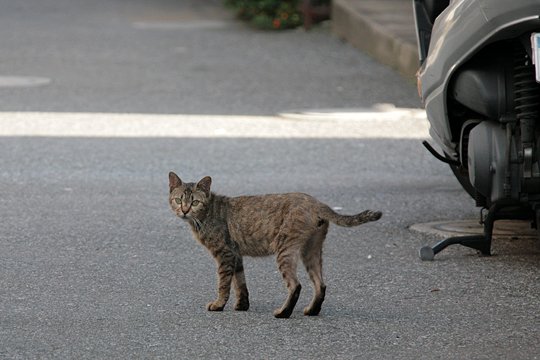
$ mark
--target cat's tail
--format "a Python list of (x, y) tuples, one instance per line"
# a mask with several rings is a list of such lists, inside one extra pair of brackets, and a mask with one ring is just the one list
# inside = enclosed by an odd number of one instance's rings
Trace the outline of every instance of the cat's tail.
[(354, 215), (342, 215), (337, 213), (330, 208), (326, 206), (321, 217), (339, 226), (350, 227), (357, 226), (368, 222), (375, 221), (379, 220), (382, 216), (382, 212), (378, 211), (366, 210), (358, 214)]

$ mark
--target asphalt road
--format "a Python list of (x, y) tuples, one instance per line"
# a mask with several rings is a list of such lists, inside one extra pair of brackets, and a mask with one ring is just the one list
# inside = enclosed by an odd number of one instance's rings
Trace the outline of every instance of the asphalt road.
[[(446, 167), (433, 159), (419, 144), (427, 135), (427, 123), (416, 111), (344, 116), (285, 118), (274, 115), (292, 109), (368, 107), (381, 102), (417, 108), (416, 89), (393, 72), (333, 37), (324, 27), (311, 32), (264, 33), (244, 27), (219, 10), (218, 2), (40, 0), (14, 2), (0, 1), (0, 76), (39, 76), (50, 80), (36, 87), (0, 87), (0, 358), (110, 359), (114, 358), (301, 359), (535, 359), (540, 357), (540, 280), (538, 240), (495, 240), (493, 257), (478, 257), (472, 250), (456, 247), (439, 254), (435, 262), (420, 262), (418, 248), (439, 238), (408, 230), (412, 224), (437, 220), (475, 218), (478, 212)], [(215, 263), (167, 207), (167, 173), (172, 169), (188, 181), (212, 175), (216, 192), (231, 195), (305, 191), (347, 214), (371, 208), (385, 213), (381, 221), (350, 229), (333, 226), (327, 238), (324, 261), (327, 295), (320, 317), (305, 318), (300, 311), (312, 296), (306, 275), (299, 270), (304, 286), (297, 309), (289, 320), (275, 320), (271, 313), (285, 298), (285, 290), (273, 258), (244, 260), (252, 307), (248, 312), (234, 312), (230, 303), (222, 313), (207, 313), (204, 305), (215, 297)]]
[(367, 106), (379, 102), (390, 102), (400, 106), (418, 106), (418, 101), (411, 87), (385, 68), (329, 35), (328, 31), (273, 33), (253, 31), (233, 21), (232, 16), (220, 6), (221, 0), (190, 1), (180, 0), (116, 0), (112, 1), (50, 0), (9, 1), (2, 0), (0, 18), (2, 59), (0, 66), (0, 75), (35, 76), (49, 78), (53, 85), (39, 90), (29, 89), (2, 91), (0, 105), (3, 110), (118, 112), (251, 115), (256, 114), (270, 115), (280, 111), (310, 107), (350, 107)]

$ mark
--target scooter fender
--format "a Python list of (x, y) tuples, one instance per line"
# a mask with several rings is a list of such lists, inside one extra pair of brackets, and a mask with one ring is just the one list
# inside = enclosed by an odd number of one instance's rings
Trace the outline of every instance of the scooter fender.
[(514, 37), (527, 31), (531, 31), (540, 27), (540, 0), (535, 0), (454, 0), (435, 20), (430, 42), (429, 52), (423, 65), (419, 70), (418, 75), (420, 86), (420, 92), (431, 127), (430, 134), (447, 155), (457, 160), (456, 148), (459, 141), (459, 133), (453, 134), (447, 114), (447, 92), (449, 83), (456, 70), (485, 46), (496, 41)]

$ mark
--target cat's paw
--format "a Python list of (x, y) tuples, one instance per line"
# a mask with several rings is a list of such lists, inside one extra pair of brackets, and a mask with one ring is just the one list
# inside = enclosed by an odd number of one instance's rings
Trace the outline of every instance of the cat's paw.
[(292, 309), (276, 309), (273, 314), (275, 318), (288, 318), (290, 317), (292, 313)]
[(315, 316), (319, 315), (319, 314), (321, 310), (321, 306), (317, 306), (319, 307), (305, 307), (303, 311), (304, 315), (309, 316)]
[(242, 300), (237, 302), (234, 309), (237, 311), (246, 311), (249, 309), (250, 303), (249, 305), (249, 300)]
[(222, 303), (217, 301), (215, 301), (207, 304), (207, 310), (210, 311), (223, 311), (225, 304)]

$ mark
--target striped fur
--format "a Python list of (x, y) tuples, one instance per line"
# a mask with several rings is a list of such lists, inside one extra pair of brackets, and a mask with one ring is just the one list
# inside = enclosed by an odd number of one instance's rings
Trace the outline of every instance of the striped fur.
[(218, 298), (206, 306), (209, 311), (222, 311), (228, 300), (231, 286), (234, 285), (237, 300), (235, 310), (249, 310), (249, 296), (243, 268), (243, 256), (250, 256), (254, 257), (276, 255), (277, 264), (288, 290), (288, 296), (283, 306), (274, 312), (274, 317), (285, 318), (290, 316), (297, 302), (301, 289), (297, 276), (297, 266), (299, 258), (303, 263), (313, 284), (314, 294), (312, 301), (304, 310), (304, 315), (318, 315), (325, 296), (326, 288), (322, 275), (322, 248), (330, 222), (340, 226), (351, 227), (378, 220), (382, 216), (381, 212), (368, 210), (353, 216), (341, 215), (309, 195), (300, 193), (278, 194), (251, 196), (229, 197), (218, 195), (210, 191), (211, 177), (205, 177), (197, 183), (184, 183), (173, 171), (169, 175), (169, 203), (175, 214), (188, 222), (196, 239), (205, 246), (214, 258), (218, 268)]

